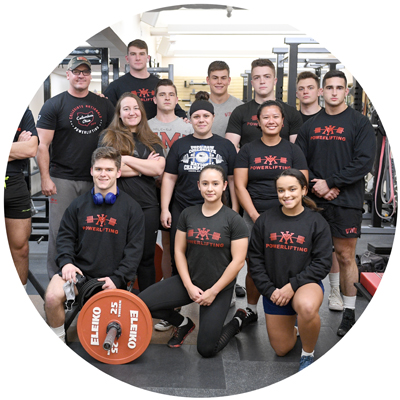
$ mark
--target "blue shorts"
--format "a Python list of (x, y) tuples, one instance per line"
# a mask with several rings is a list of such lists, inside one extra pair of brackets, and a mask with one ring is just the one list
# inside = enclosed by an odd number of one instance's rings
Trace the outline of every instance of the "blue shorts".
[[(263, 305), (265, 314), (276, 315), (296, 315), (295, 311), (291, 305), (291, 300), (287, 305), (283, 306), (279, 306), (275, 304), (269, 299), (267, 297), (263, 296)], [(324, 287), (322, 281), (319, 281), (318, 284), (321, 288), (323, 293), (324, 293)]]

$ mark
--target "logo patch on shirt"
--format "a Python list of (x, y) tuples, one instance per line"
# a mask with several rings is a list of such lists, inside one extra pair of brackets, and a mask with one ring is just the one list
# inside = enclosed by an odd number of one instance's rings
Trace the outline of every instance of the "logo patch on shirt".
[(305, 237), (300, 235), (295, 236), (295, 233), (287, 231), (282, 233), (282, 231), (279, 233), (271, 233), (269, 238), (271, 242), (279, 241), (277, 242), (281, 244), (266, 243), (266, 248), (270, 248), (295, 251), (303, 252), (307, 252), (309, 250), (301, 246), (305, 243)]

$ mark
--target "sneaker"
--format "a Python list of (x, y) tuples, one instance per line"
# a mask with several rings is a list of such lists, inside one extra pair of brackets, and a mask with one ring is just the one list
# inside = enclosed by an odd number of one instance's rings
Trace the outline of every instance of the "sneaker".
[(337, 331), (337, 335), (343, 337), (351, 328), (355, 323), (355, 310), (353, 309), (345, 308), (343, 314), (343, 315), (342, 321)]
[(188, 322), (186, 325), (178, 327), (175, 328), (172, 336), (167, 345), (172, 348), (180, 347), (183, 343), (186, 337), (195, 329), (195, 325), (192, 320), (188, 317)]
[(343, 301), (340, 292), (338, 288), (332, 288), (328, 299), (328, 306), (330, 310), (337, 311), (343, 311)]
[(172, 326), (169, 322), (168, 322), (164, 320), (160, 320), (154, 327), (155, 330), (160, 331), (166, 331), (173, 327)]
[(314, 359), (314, 357), (312, 356), (301, 356), (300, 363), (299, 371), (303, 370), (305, 368), (313, 363)]
[(239, 332), (240, 332), (243, 326), (244, 326), (244, 322), (247, 316), (247, 312), (243, 309), (238, 309), (233, 317), (234, 320), (235, 318), (239, 319), (241, 322), (238, 333)]
[(237, 284), (235, 286), (235, 292), (237, 297), (245, 297), (246, 293), (246, 289), (243, 287)]
[(248, 325), (257, 321), (258, 319), (258, 314), (253, 312), (250, 308), (246, 308), (246, 316), (244, 320), (243, 319), (242, 327), (241, 329), (245, 328)]

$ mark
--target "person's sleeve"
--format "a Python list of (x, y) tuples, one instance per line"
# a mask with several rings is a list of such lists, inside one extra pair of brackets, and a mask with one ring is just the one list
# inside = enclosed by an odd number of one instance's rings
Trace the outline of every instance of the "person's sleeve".
[(78, 226), (78, 222), (76, 214), (74, 211), (76, 209), (72, 206), (69, 206), (64, 213), (62, 218), (56, 240), (56, 248), (57, 252), (56, 259), (56, 263), (61, 270), (63, 266), (69, 263), (75, 264), (75, 244), (78, 238), (77, 239), (79, 229)]
[(187, 118), (187, 115), (185, 111), (181, 108), (179, 104), (176, 104), (175, 109), (175, 114), (179, 117), (184, 119)]
[(240, 149), (236, 156), (235, 161), (234, 168), (249, 168), (249, 145), (248, 143), (241, 147)]
[(249, 231), (247, 226), (242, 217), (238, 214), (233, 217), (232, 221), (231, 240), (236, 240), (241, 239), (247, 237), (249, 237)]
[(249, 266), (249, 271), (256, 287), (260, 294), (269, 298), (270, 298), (276, 288), (267, 273), (266, 260), (264, 253), (265, 244), (263, 239), (261, 217), (259, 217), (253, 227), (251, 235), (248, 252)]
[(139, 205), (136, 207), (131, 209), (130, 213), (126, 243), (123, 253), (123, 256), (118, 267), (110, 277), (117, 288), (121, 288), (129, 282), (135, 279), (138, 267), (142, 257), (144, 244), (145, 220), (144, 214)]
[(296, 135), (298, 134), (300, 129), (303, 124), (303, 121), (300, 113), (296, 110), (294, 110), (293, 114), (289, 122), (289, 136), (292, 135)]
[(54, 105), (53, 107), (53, 103), (48, 100), (47, 100), (42, 107), (38, 115), (38, 119), (36, 125), (37, 128), (45, 129), (50, 130), (55, 130), (56, 128), (57, 119), (57, 115)]
[(290, 278), (289, 281), (294, 291), (295, 291), (302, 286), (309, 283), (316, 283), (324, 279), (328, 274), (331, 268), (332, 262), (332, 240), (328, 223), (321, 217), (318, 221), (315, 222), (315, 228), (313, 238), (311, 253), (311, 261), (309, 265), (304, 268), (301, 272), (294, 277)]
[(242, 125), (241, 118), (241, 111), (240, 113), (241, 107), (239, 106), (233, 110), (231, 115), (228, 121), (228, 124), (226, 130), (227, 133), (232, 133), (237, 134), (241, 136)]
[(375, 132), (371, 124), (365, 116), (361, 121), (359, 131), (357, 132), (352, 160), (350, 163), (335, 174), (325, 179), (329, 188), (336, 187), (341, 188), (339, 187), (350, 185), (364, 178), (371, 170), (375, 159), (376, 147), (376, 141)]
[(228, 151), (228, 176), (233, 175), (237, 154), (235, 147), (232, 142), (231, 143), (228, 139), (224, 139), (229, 143), (226, 143), (224, 142)]
[[(178, 175), (178, 170), (177, 149), (177, 145), (176, 145), (178, 141), (176, 141), (171, 147), (166, 159), (166, 163), (164, 171), (171, 174)], [(180, 140), (182, 139), (177, 139)]]
[(301, 150), (298, 145), (294, 144), (293, 145), (293, 168), (295, 168), (299, 170), (308, 170), (308, 166), (307, 161), (304, 154)]
[(115, 108), (113, 104), (110, 100), (106, 99), (107, 103), (107, 120), (104, 128), (107, 128), (110, 124), (114, 117)]
[(114, 83), (115, 81), (108, 86), (104, 92), (104, 96), (115, 106), (118, 100), (118, 96), (116, 90), (116, 86)]
[[(307, 162), (308, 156), (308, 148), (309, 140), (307, 132), (308, 132), (308, 128), (306, 128), (310, 125), (306, 122), (300, 129), (296, 139), (295, 144), (300, 148), (304, 155)], [(310, 168), (309, 165), (307, 168), (309, 172), (309, 177), (310, 187), (312, 187), (311, 180), (318, 178)]]

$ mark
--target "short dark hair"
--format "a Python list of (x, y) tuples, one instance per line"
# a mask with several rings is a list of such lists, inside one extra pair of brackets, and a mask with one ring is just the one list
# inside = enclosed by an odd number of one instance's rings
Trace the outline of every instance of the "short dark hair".
[(97, 160), (102, 159), (109, 159), (114, 161), (118, 171), (121, 167), (121, 155), (119, 151), (112, 147), (106, 146), (102, 146), (104, 147), (99, 147), (92, 153), (91, 162), (91, 167), (94, 167), (93, 166)]
[(147, 55), (148, 53), (148, 47), (145, 41), (144, 41), (140, 39), (135, 39), (128, 44), (127, 49), (127, 53), (129, 53), (129, 48), (132, 47), (137, 47), (137, 48), (146, 50)]
[(158, 88), (161, 86), (172, 86), (174, 88), (176, 96), (177, 94), (177, 89), (172, 80), (168, 79), (162, 79), (160, 80), (159, 80), (155, 88), (155, 97), (158, 93)]
[(254, 60), (251, 64), (251, 73), (255, 67), (264, 67), (266, 66), (272, 69), (274, 73), (274, 77), (275, 75), (275, 67), (272, 61), (268, 59), (259, 58), (259, 59)]
[(208, 76), (210, 76), (211, 72), (215, 71), (226, 70), (228, 71), (228, 77), (230, 73), (230, 69), (228, 65), (225, 61), (221, 61), (217, 60), (218, 61), (214, 61), (209, 65), (208, 70)]
[(300, 73), (299, 73), (297, 77), (297, 84), (298, 84), (300, 80), (307, 79), (309, 79), (310, 78), (315, 80), (318, 88), (320, 88), (320, 81), (317, 75), (314, 73), (310, 71), (304, 71)]
[(324, 75), (323, 80), (322, 86), (325, 87), (326, 80), (332, 78), (336, 77), (344, 79), (345, 83), (345, 87), (347, 88), (347, 80), (346, 76), (342, 71), (338, 70), (330, 70)]

